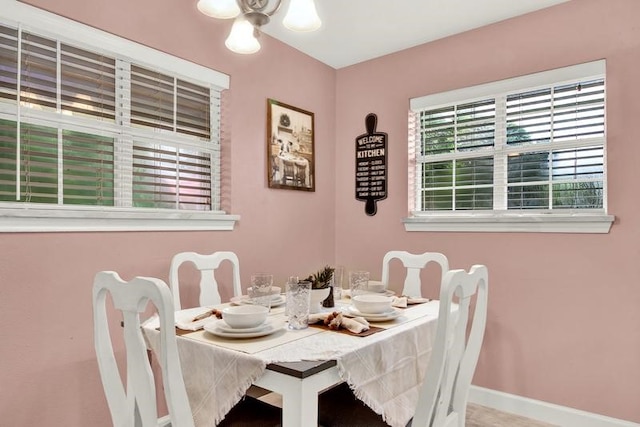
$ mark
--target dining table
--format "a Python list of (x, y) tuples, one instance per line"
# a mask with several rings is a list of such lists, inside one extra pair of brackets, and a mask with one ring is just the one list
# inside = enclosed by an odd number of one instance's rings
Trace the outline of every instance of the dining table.
[[(287, 325), (283, 296), (271, 309), (267, 321), (267, 332), (245, 335), (235, 334), (224, 325), (224, 321), (214, 316), (193, 322), (195, 317), (213, 308), (220, 309), (230, 305), (251, 303), (246, 297), (237, 298), (233, 301), (214, 306), (188, 308), (175, 312), (177, 341), (185, 384), (196, 427), (216, 426), (253, 385), (282, 395), (282, 427), (316, 427), (318, 423), (318, 394), (342, 382), (348, 383), (356, 397), (382, 416), (386, 423), (393, 427), (405, 426), (414, 413), (421, 384), (426, 371), (436, 333), (439, 304), (437, 300), (428, 300), (402, 308), (394, 307), (392, 314), (370, 318), (368, 331), (354, 334), (345, 329), (332, 330), (320, 323), (301, 330), (290, 330)], [(143, 324), (147, 345), (155, 352), (159, 351), (159, 338), (157, 317), (153, 317)], [(340, 312), (347, 316), (353, 316), (351, 301), (347, 297), (335, 301), (335, 307), (322, 309), (327, 312)]]
[[(302, 156), (296, 153), (282, 152), (276, 157), (275, 162), (279, 172), (276, 173), (275, 180), (284, 180), (285, 162), (289, 162), (293, 164), (294, 168), (294, 181), (296, 176), (297, 177), (301, 178), (300, 186), (305, 187), (310, 186), (310, 167), (309, 160)], [(303, 170), (303, 173), (299, 175), (299, 170)]]

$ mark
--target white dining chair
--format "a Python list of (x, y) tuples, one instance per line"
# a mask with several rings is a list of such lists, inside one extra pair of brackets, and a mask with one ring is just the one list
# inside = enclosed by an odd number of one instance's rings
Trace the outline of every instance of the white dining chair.
[(284, 160), (283, 158), (283, 172), (282, 183), (286, 185), (290, 180), (291, 184), (295, 184), (296, 180), (295, 171), (295, 164), (293, 161), (289, 160)]
[(180, 297), (180, 290), (179, 271), (180, 267), (183, 263), (190, 262), (200, 271), (200, 285), (199, 302), (200, 306), (204, 306), (215, 305), (221, 303), (221, 298), (215, 276), (215, 271), (223, 261), (229, 261), (232, 265), (232, 274), (233, 296), (242, 296), (239, 267), (239, 261), (237, 256), (234, 252), (226, 251), (219, 251), (208, 255), (200, 254), (193, 252), (184, 252), (176, 254), (171, 260), (170, 269), (169, 282), (172, 294), (175, 310), (182, 309)]
[(388, 288), (390, 264), (393, 260), (398, 259), (406, 269), (406, 274), (402, 292), (401, 294), (416, 297), (422, 297), (420, 273), (422, 269), (432, 262), (439, 264), (442, 278), (449, 269), (449, 265), (447, 257), (443, 254), (434, 252), (427, 252), (420, 254), (414, 254), (404, 251), (390, 251), (385, 254), (383, 259), (381, 280), (386, 289)]
[[(414, 427), (464, 427), (469, 390), (478, 359), (486, 325), (488, 292), (488, 269), (481, 265), (474, 265), (467, 274), (464, 270), (452, 270), (447, 272), (441, 280), (439, 311), (437, 330), (425, 376), (420, 391), (414, 416), (407, 426)], [(382, 417), (356, 398), (348, 386), (344, 383), (320, 395), (319, 400), (319, 413), (320, 423), (326, 427), (358, 426), (375, 427), (388, 427)]]
[[(172, 298), (169, 288), (162, 280), (151, 278), (137, 277), (128, 282), (123, 281), (116, 272), (104, 271), (96, 274), (93, 287), (94, 327), (94, 340), (101, 379), (114, 426), (123, 427), (154, 427), (170, 425), (174, 427), (193, 427), (194, 423), (184, 384), (176, 342)], [(154, 377), (140, 323), (140, 313), (144, 312), (149, 302), (155, 306), (160, 320), (161, 353), (159, 354), (165, 400), (168, 410), (168, 415), (158, 418)], [(126, 356), (126, 381), (121, 377), (112, 343), (107, 312), (107, 303), (109, 295), (114, 308), (122, 312), (123, 334)]]
[(451, 270), (444, 276), (441, 288), (438, 322), (435, 342), (422, 387), (419, 394), (418, 403), (412, 422), (412, 427), (464, 427), (469, 390), (478, 360), (486, 325), (488, 297), (488, 271), (486, 266), (474, 265), (468, 273), (463, 270)]

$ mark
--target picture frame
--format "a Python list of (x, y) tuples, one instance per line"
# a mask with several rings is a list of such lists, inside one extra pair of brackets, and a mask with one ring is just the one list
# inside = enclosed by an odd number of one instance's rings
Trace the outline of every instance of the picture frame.
[(274, 99), (267, 99), (267, 172), (269, 188), (315, 192), (315, 140), (314, 113), (280, 102)]

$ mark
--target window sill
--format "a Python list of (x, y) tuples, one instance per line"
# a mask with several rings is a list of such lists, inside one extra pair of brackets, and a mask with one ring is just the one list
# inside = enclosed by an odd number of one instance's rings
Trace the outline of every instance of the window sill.
[(405, 230), (411, 232), (526, 232), (549, 233), (608, 233), (615, 219), (614, 215), (577, 213), (563, 214), (507, 214), (494, 212), (485, 214), (462, 214), (448, 215), (436, 214), (430, 215), (422, 213), (403, 219)]
[(227, 214), (221, 211), (211, 212), (172, 211), (149, 209), (142, 209), (110, 208), (109, 213), (99, 208), (87, 207), (70, 208), (52, 207), (35, 207), (23, 205), (19, 207), (0, 207), (0, 233), (19, 232), (93, 232), (118, 231), (232, 231), (240, 216)]

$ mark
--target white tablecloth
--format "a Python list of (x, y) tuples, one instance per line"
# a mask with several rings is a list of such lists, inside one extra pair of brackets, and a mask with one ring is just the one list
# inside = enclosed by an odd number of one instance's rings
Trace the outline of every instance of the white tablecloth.
[[(403, 315), (391, 322), (374, 324), (388, 329), (365, 337), (358, 337), (332, 331), (317, 330), (311, 327), (304, 337), (297, 331), (285, 330), (271, 340), (280, 340), (274, 346), (266, 345), (259, 339), (254, 339), (257, 351), (253, 351), (247, 342), (246, 352), (224, 347), (225, 341), (234, 346), (229, 340), (219, 339), (201, 331), (177, 338), (185, 383), (197, 427), (214, 427), (241, 398), (252, 383), (262, 375), (268, 363), (307, 360), (319, 360), (336, 359), (340, 375), (353, 389), (357, 397), (382, 416), (385, 421), (393, 427), (406, 425), (415, 410), (420, 384), (426, 370), (436, 332), (438, 301), (427, 303), (413, 306), (403, 311)], [(145, 325), (145, 332), (152, 349), (157, 349), (157, 333), (151, 321)]]
[(304, 168), (304, 181), (302, 184), (303, 187), (311, 187), (310, 178), (310, 166), (308, 160), (301, 156), (290, 153), (280, 153), (275, 159), (276, 163), (278, 167), (278, 171), (274, 178), (277, 181), (282, 181), (281, 184), (285, 184), (284, 179), (284, 160), (292, 162), (295, 164), (294, 173), (297, 169), (296, 168), (300, 167)]

